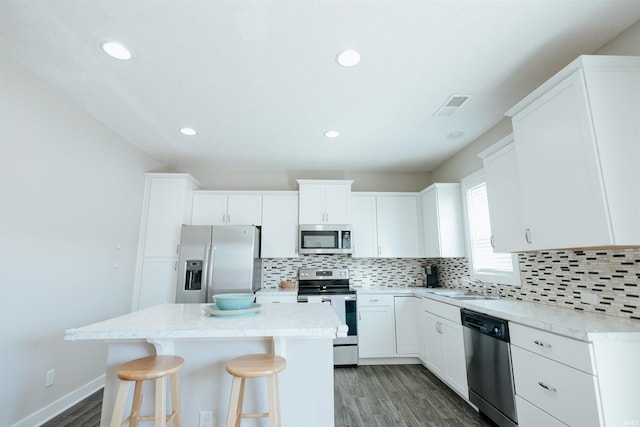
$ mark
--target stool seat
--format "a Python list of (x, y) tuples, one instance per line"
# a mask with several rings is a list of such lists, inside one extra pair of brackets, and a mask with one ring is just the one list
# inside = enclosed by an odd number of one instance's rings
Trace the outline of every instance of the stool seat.
[[(122, 364), (116, 369), (117, 377), (121, 380), (111, 420), (110, 427), (119, 427), (127, 423), (133, 427), (137, 427), (140, 421), (154, 420), (154, 427), (166, 427), (168, 423), (173, 423), (173, 427), (181, 427), (180, 393), (178, 372), (184, 365), (184, 360), (181, 356), (161, 355), (146, 357), (129, 361)], [(143, 399), (143, 383), (147, 380), (155, 380), (155, 410), (153, 416), (141, 416), (140, 412)], [(135, 382), (133, 400), (130, 415), (123, 421), (124, 408), (129, 392), (129, 386), (130, 382)], [(171, 386), (171, 413), (167, 416), (166, 387), (166, 378), (170, 376)]]
[(256, 354), (252, 355), (243, 356), (229, 360), (225, 369), (232, 375), (247, 378), (256, 378), (274, 375), (285, 369), (286, 365), (286, 361), (283, 357), (271, 354)]
[(137, 359), (124, 363), (117, 368), (117, 375), (119, 379), (127, 381), (141, 381), (148, 380), (170, 375), (180, 370), (184, 365), (184, 360), (182, 357), (169, 355), (163, 355), (159, 356), (153, 356)]
[[(268, 418), (270, 427), (279, 427), (281, 423), (280, 416), (277, 374), (286, 368), (286, 359), (280, 356), (269, 354), (254, 354), (239, 357), (232, 359), (227, 362), (226, 369), (233, 377), (229, 409), (227, 417), (226, 427), (240, 427), (241, 418)], [(245, 383), (245, 379), (250, 378), (260, 378), (267, 377), (267, 390), (268, 412), (262, 413), (243, 413), (243, 403)]]

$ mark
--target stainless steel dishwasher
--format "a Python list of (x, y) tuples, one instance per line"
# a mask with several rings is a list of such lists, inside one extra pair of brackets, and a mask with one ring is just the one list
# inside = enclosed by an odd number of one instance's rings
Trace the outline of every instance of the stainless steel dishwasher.
[(465, 309), (461, 309), (469, 396), (470, 401), (478, 407), (480, 411), (501, 427), (512, 427), (517, 426), (517, 417), (516, 413), (510, 349), (508, 324), (506, 320), (492, 317)]

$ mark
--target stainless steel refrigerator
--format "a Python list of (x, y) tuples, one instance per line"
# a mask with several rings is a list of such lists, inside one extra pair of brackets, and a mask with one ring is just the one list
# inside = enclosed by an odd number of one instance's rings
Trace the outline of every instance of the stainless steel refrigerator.
[(212, 295), (222, 293), (245, 292), (254, 292), (260, 288), (261, 282), (260, 231), (256, 226), (198, 226), (182, 225), (176, 296), (176, 303), (197, 303), (212, 302)]

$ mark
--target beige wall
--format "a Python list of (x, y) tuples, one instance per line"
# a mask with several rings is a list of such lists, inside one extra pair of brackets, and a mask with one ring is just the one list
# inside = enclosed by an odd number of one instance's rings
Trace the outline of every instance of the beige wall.
[[(437, 182), (458, 182), (464, 177), (482, 168), (482, 161), (476, 155), (512, 132), (511, 122), (509, 118), (504, 119), (477, 139), (433, 170), (430, 174), (430, 183)], [(594, 53), (604, 55), (640, 55), (640, 21), (638, 21), (614, 39)]]
[(291, 190), (298, 190), (297, 179), (341, 179), (354, 180), (352, 191), (419, 191), (425, 188), (429, 182), (429, 174), (425, 172), (374, 172), (352, 171), (333, 171), (263, 170), (248, 171), (244, 170), (216, 170), (208, 168), (197, 168), (193, 167), (181, 172), (188, 172), (202, 183), (202, 188), (209, 190), (254, 190), (258, 191)]

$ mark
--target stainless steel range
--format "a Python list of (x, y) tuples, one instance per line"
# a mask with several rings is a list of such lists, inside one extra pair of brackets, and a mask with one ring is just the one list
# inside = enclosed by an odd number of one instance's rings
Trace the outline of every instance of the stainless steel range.
[(357, 318), (356, 311), (357, 295), (349, 286), (349, 269), (300, 269), (298, 273), (298, 303), (329, 302), (340, 320), (348, 326), (348, 336), (334, 339), (334, 366), (358, 365), (358, 357)]

